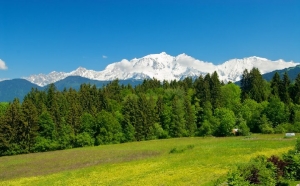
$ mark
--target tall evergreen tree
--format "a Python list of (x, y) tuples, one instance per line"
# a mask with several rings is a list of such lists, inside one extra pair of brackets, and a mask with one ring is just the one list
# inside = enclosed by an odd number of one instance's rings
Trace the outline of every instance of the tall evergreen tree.
[(289, 91), (290, 85), (290, 80), (288, 75), (286, 71), (284, 74), (280, 85), (279, 94), (281, 101), (283, 101), (285, 103), (289, 103), (290, 101)]
[(221, 94), (221, 84), (217, 73), (216, 71), (211, 75), (210, 82), (210, 86), (211, 102), (214, 109), (215, 109), (219, 107), (220, 107), (221, 103), (220, 104)]
[(251, 81), (250, 74), (246, 68), (243, 72), (241, 80), (241, 100), (244, 101), (246, 99), (250, 98), (249, 93), (250, 93), (251, 85)]
[(276, 72), (272, 78), (271, 83), (271, 94), (275, 96), (279, 97), (279, 93), (281, 86), (280, 88), (281, 84), (281, 80), (280, 76), (278, 72)]
[(142, 136), (140, 126), (137, 119), (138, 112), (138, 108), (137, 99), (135, 95), (129, 95), (125, 100), (123, 105), (122, 112), (124, 118), (123, 120), (122, 127), (124, 135), (123, 143), (124, 142), (133, 141), (138, 140), (138, 141), (142, 139)]
[[(139, 105), (138, 112), (138, 118), (137, 118), (139, 122), (141, 132), (142, 132), (143, 139), (151, 139), (153, 136), (153, 130), (154, 124), (156, 121), (154, 107), (153, 103), (156, 103), (151, 100), (153, 102), (148, 101), (145, 95), (143, 94), (142, 93), (139, 97), (138, 102), (138, 107)], [(137, 131), (139, 131), (138, 129)]]
[(36, 108), (30, 99), (25, 99), (21, 106), (22, 114), (22, 135), (24, 139), (23, 146), (26, 152), (31, 152), (32, 148), (34, 145), (36, 136), (38, 136), (38, 113)]
[(201, 106), (202, 105), (206, 102), (208, 101), (211, 102), (211, 78), (209, 73), (205, 75), (203, 84), (203, 88), (201, 96), (203, 96), (200, 99), (201, 104), (202, 102)]
[(196, 122), (195, 109), (191, 104), (191, 100), (186, 96), (184, 99), (185, 115), (184, 113), (186, 124), (184, 125), (186, 125), (185, 127), (187, 131), (188, 135), (189, 136), (193, 136), (195, 135), (196, 127), (197, 129)]
[(58, 127), (59, 129), (61, 122), (61, 118), (59, 106), (58, 101), (58, 95), (57, 97), (58, 92), (54, 84), (50, 84), (47, 90), (47, 100), (46, 105), (48, 110), (52, 117), (54, 122)]
[(177, 96), (175, 96), (172, 101), (172, 113), (171, 118), (170, 135), (173, 137), (180, 137), (187, 136), (187, 134), (185, 126), (185, 120), (184, 113), (185, 115), (184, 108), (184, 107)]
[(5, 155), (18, 154), (23, 152), (20, 145), (22, 138), (21, 139), (19, 135), (20, 135), (22, 131), (22, 127), (21, 121), (22, 123), (21, 112), (21, 108), (20, 103), (18, 99), (13, 99), (15, 100), (11, 103), (10, 103), (5, 113), (4, 117), (1, 118), (3, 119), (0, 123), (0, 155)]
[(250, 72), (250, 98), (255, 100), (256, 101), (260, 103), (261, 102), (266, 100), (267, 96), (266, 97), (265, 87), (265, 83), (259, 70), (257, 69), (259, 68), (253, 68)]
[(300, 104), (300, 73), (299, 73), (296, 78), (295, 81), (295, 82), (291, 90), (292, 90), (291, 92), (291, 96), (295, 104)]

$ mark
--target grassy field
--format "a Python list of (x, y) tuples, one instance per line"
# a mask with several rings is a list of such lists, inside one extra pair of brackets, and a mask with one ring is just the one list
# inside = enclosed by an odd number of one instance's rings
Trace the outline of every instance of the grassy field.
[(240, 163), (246, 162), (252, 157), (259, 155), (279, 155), (294, 147), (296, 138), (283, 138), (283, 135), (257, 135), (249, 137), (236, 137), (216, 138), (212, 137), (204, 138), (186, 138), (158, 140), (92, 147), (50, 152), (21, 155), (5, 157), (0, 157), (0, 185), (106, 185), (171, 185), (212, 185), (215, 180), (226, 174), (229, 169)]

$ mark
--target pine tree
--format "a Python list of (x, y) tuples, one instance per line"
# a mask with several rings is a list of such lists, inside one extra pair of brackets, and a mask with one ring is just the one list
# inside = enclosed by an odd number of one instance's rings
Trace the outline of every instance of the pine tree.
[(281, 84), (281, 81), (280, 76), (278, 72), (276, 72), (273, 77), (271, 81), (271, 94), (275, 96), (279, 97), (279, 92)]
[(289, 103), (290, 101), (289, 91), (290, 85), (290, 80), (288, 75), (286, 71), (283, 76), (283, 78), (280, 85), (279, 94), (281, 101), (283, 101), (285, 103)]
[(291, 90), (292, 90), (291, 92), (291, 96), (295, 104), (300, 104), (300, 73), (299, 73), (296, 78), (295, 81), (295, 82)]
[(217, 108), (220, 107), (221, 103), (220, 104), (221, 94), (221, 84), (217, 73), (216, 71), (211, 75), (210, 82), (210, 86), (211, 102), (214, 110), (215, 109)]
[(48, 110), (51, 115), (54, 122), (58, 127), (59, 129), (61, 122), (61, 118), (59, 106), (58, 101), (58, 95), (57, 97), (58, 92), (54, 84), (50, 84), (47, 91), (47, 100), (46, 105)]
[(265, 83), (259, 70), (257, 69), (259, 68), (253, 68), (250, 72), (250, 88), (249, 95), (250, 93), (250, 98), (253, 99), (259, 103), (266, 100), (267, 96), (266, 98), (265, 87)]
[(22, 132), (24, 139), (24, 143), (23, 143), (25, 151), (27, 152), (31, 152), (34, 145), (36, 136), (38, 136), (38, 115), (36, 107), (35, 107), (30, 99), (25, 99), (21, 106), (22, 114)]
[(122, 127), (124, 135), (123, 143), (124, 142), (133, 141), (138, 140), (139, 142), (142, 138), (142, 135), (140, 126), (137, 119), (138, 115), (138, 108), (137, 99), (135, 95), (131, 95), (127, 97), (123, 105), (122, 112), (124, 118), (123, 120)]
[(21, 134), (22, 130), (21, 125), (22, 127), (21, 121), (22, 123), (21, 112), (21, 108), (20, 103), (18, 99), (13, 99), (15, 100), (11, 103), (10, 103), (0, 123), (0, 156), (5, 155), (18, 154), (23, 152), (20, 145), (22, 143), (22, 139), (19, 135)]
[(246, 68), (243, 72), (241, 80), (241, 100), (244, 101), (244, 100), (249, 98), (250, 97), (249, 95), (251, 87), (251, 82), (250, 75), (247, 69)]
[(211, 88), (210, 83), (211, 85), (211, 78), (209, 72), (206, 76), (205, 74), (203, 85), (203, 88), (202, 93), (200, 98), (201, 104), (202, 102), (201, 106), (202, 105), (207, 101), (211, 102), (211, 91), (210, 93)]
[(194, 84), (195, 94), (195, 98), (196, 96), (197, 100), (199, 100), (203, 98), (203, 92), (204, 84), (204, 80), (201, 74), (195, 81)]
[(187, 134), (185, 126), (186, 120), (185, 122), (184, 111), (184, 107), (177, 96), (175, 96), (172, 101), (172, 113), (171, 118), (170, 135), (173, 137), (180, 137), (187, 136)]
[(187, 130), (188, 136), (193, 136), (195, 135), (196, 127), (197, 129), (196, 124), (195, 108), (191, 105), (191, 100), (187, 97), (185, 97), (184, 102), (185, 112), (184, 116), (185, 116), (186, 125), (185, 127)]
[(55, 127), (55, 123), (54, 123), (52, 118), (49, 112), (48, 111), (44, 111), (39, 117), (38, 119), (38, 123), (39, 129), (38, 128), (39, 136), (46, 139), (50, 141), (52, 141), (56, 140), (57, 136), (56, 130)]

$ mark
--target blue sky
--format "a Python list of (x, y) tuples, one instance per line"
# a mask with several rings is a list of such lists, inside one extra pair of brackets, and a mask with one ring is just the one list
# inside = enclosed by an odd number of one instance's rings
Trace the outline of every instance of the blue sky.
[(122, 60), (142, 57), (148, 54), (159, 53), (164, 51), (173, 56), (184, 53), (200, 60), (208, 61), (217, 64), (233, 58), (241, 58), (255, 55), (273, 60), (282, 59), (290, 61), (300, 62), (300, 0), (293, 0), (201, 0), (196, 1), (188, 0), (181, 1), (167, 0), (72, 0), (0, 0), (0, 57), (5, 63), (8, 68), (0, 71), (0, 78), (16, 78), (41, 73), (48, 73), (55, 70), (69, 72), (80, 66), (90, 69), (103, 70), (108, 64)]

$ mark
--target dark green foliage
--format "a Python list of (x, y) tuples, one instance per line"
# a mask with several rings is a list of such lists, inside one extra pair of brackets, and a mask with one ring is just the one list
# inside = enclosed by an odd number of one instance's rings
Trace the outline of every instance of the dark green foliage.
[(250, 98), (260, 103), (261, 102), (266, 100), (267, 99), (266, 88), (266, 84), (262, 77), (261, 73), (260, 72), (257, 68), (253, 68), (249, 73), (247, 69), (243, 72), (241, 83), (241, 91), (242, 89), (241, 97), (242, 101), (246, 99)]
[(286, 71), (283, 76), (283, 78), (281, 82), (280, 83), (279, 90), (279, 94), (281, 101), (283, 101), (285, 103), (289, 103), (290, 101), (290, 97), (289, 93), (290, 83), (291, 83), (288, 75)]
[(300, 104), (300, 74), (298, 74), (295, 80), (295, 82), (293, 86), (290, 90), (291, 97), (295, 104)]
[(0, 128), (0, 154), (5, 155), (11, 155), (18, 154), (23, 152), (23, 150), (20, 144), (23, 143), (23, 139), (24, 135), (22, 135), (23, 131), (22, 130), (21, 109), (20, 103), (18, 99), (16, 99), (11, 103), (10, 103), (6, 111), (4, 116), (2, 118)]
[(211, 101), (213, 108), (214, 109), (219, 108), (221, 105), (221, 84), (217, 73), (216, 71), (211, 75), (210, 82), (210, 87)]
[(23, 137), (22, 143), (21, 143), (25, 152), (31, 152), (32, 148), (33, 145), (34, 147), (36, 135), (37, 137), (38, 135), (38, 128), (39, 130), (38, 121), (38, 115), (36, 107), (33, 104), (30, 99), (25, 99), (21, 107), (22, 119), (22, 124), (21, 129), (22, 133), (21, 134)]
[(281, 81), (280, 76), (278, 72), (276, 72), (273, 77), (271, 81), (271, 90), (272, 88), (271, 94), (276, 97), (279, 97), (279, 91), (281, 87), (280, 88), (281, 84)]

